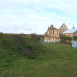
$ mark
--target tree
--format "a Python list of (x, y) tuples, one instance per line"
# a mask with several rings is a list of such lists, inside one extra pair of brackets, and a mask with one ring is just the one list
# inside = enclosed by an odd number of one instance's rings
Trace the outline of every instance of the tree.
[(67, 36), (67, 40), (69, 41), (70, 44), (70, 42), (72, 39), (72, 38)]
[(65, 43), (66, 42), (66, 38), (65, 35), (60, 35), (61, 42)]
[(3, 35), (3, 34), (1, 31), (0, 36), (1, 39)]
[(77, 36), (75, 36), (72, 38), (76, 41), (77, 40)]
[(38, 35), (34, 33), (30, 35), (32, 36), (30, 37), (36, 38), (34, 39), (41, 40), (42, 39), (43, 41), (44, 37), (43, 35)]
[(72, 39), (71, 37), (63, 35), (60, 35), (61, 42), (65, 43), (69, 42), (69, 44)]

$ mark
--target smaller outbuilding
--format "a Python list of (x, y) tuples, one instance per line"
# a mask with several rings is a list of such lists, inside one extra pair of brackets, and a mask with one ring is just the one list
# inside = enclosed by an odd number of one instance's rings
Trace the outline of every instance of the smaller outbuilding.
[(69, 29), (65, 31), (64, 30), (63, 35), (68, 36), (74, 38), (72, 37), (77, 36), (77, 29)]

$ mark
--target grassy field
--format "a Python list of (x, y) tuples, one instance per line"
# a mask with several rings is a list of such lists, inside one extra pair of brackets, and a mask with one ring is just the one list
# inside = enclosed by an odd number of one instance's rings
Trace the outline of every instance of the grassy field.
[(36, 56), (36, 58), (34, 59), (29, 59), (25, 56), (24, 55), (22, 52), (22, 51), (14, 41), (13, 37), (11, 36), (13, 35), (5, 35), (1, 38), (0, 39), (0, 77), (77, 77), (77, 50), (76, 48), (72, 48), (71, 45), (54, 44), (50, 44), (44, 43), (46, 44), (41, 44), (36, 40), (32, 38), (29, 36), (21, 36), (24, 41), (26, 47), (28, 47)]

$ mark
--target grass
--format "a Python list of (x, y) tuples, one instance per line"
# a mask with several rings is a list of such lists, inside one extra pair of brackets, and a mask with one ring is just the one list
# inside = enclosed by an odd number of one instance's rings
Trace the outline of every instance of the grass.
[(43, 45), (38, 41), (36, 39), (29, 36), (20, 35), (20, 36), (23, 40), (24, 41), (24, 45), (32, 52), (37, 56), (40, 55), (41, 57), (41, 53), (43, 56), (46, 50), (46, 47)]
[(37, 58), (35, 59), (27, 59), (22, 52), (22, 51), (14, 41), (13, 37), (11, 36), (13, 35), (4, 35), (3, 38), (0, 39), (0, 77), (77, 77), (77, 50), (76, 48), (72, 48), (71, 45), (54, 44), (50, 44), (46, 43), (45, 44), (41, 44), (36, 40), (32, 38), (29, 36), (24, 36), (24, 35), (22, 36), (20, 35), (23, 40), (24, 40), (25, 46), (27, 46), (33, 53), (37, 55)]

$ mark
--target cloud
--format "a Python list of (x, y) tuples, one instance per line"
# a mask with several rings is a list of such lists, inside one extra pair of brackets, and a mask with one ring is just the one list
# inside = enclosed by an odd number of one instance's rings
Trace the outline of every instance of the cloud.
[(35, 33), (33, 32), (40, 34), (44, 34), (48, 27), (49, 26), (52, 24), (56, 27), (58, 28), (60, 27), (62, 23), (66, 23), (66, 24), (69, 28), (73, 28), (72, 27), (74, 23), (76, 27), (77, 23), (76, 24), (77, 19), (76, 17), (77, 11), (77, 3), (76, 5), (77, 1), (75, 0), (0, 0), (0, 26), (1, 27), (0, 32), (2, 31), (5, 32), (10, 32), (8, 33), (12, 32), (12, 33), (14, 32), (23, 33), (21, 32), (26, 33)]

